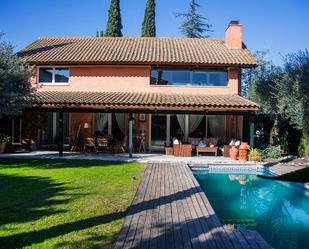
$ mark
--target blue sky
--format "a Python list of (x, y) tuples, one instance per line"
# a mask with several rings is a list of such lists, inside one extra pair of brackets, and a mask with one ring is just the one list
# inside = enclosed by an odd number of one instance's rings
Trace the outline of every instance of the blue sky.
[[(309, 0), (304, 0), (198, 0), (202, 7), (199, 11), (208, 18), (215, 32), (211, 33), (211, 37), (223, 37), (225, 29), (230, 20), (238, 20), (244, 25), (244, 42), (251, 51), (262, 50), (270, 50), (268, 58), (277, 64), (281, 64), (281, 55), (301, 49), (309, 48)], [(105, 29), (108, 7), (111, 0), (0, 0), (1, 13), (0, 18), (0, 31), (5, 33), (5, 39), (11, 42), (15, 47), (16, 51), (40, 37), (55, 36), (90, 36), (95, 35), (97, 29)], [(186, 11), (189, 0), (156, 0), (157, 8), (157, 35), (164, 37), (177, 37), (181, 36), (179, 29), (180, 20), (175, 18), (174, 13)], [(122, 19), (124, 28), (123, 32), (125, 36), (139, 36), (146, 0), (121, 0)]]

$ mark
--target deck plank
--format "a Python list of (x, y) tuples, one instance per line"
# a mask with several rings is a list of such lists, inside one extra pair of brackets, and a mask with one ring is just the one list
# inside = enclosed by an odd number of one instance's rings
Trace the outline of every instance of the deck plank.
[(153, 170), (153, 181), (151, 185), (151, 191), (148, 199), (149, 201), (149, 203), (147, 207), (145, 224), (144, 225), (144, 229), (143, 229), (141, 238), (142, 242), (139, 248), (146, 249), (148, 249), (150, 245), (149, 243), (151, 234), (152, 214), (154, 205), (155, 205), (154, 199), (156, 194), (156, 186), (158, 186), (154, 183), (158, 181), (158, 174), (159, 176), (158, 172), (157, 174), (158, 168), (156, 165), (155, 168)]
[(159, 200), (161, 192), (161, 184), (162, 174), (161, 176), (162, 167), (158, 167), (158, 175), (157, 182), (153, 184), (157, 185), (156, 186), (155, 196), (153, 200), (154, 204), (152, 215), (151, 227), (150, 232), (150, 239), (149, 244), (151, 249), (157, 249), (158, 241), (158, 236), (159, 230), (158, 232), (159, 206)]
[(190, 202), (190, 198), (187, 187), (185, 186), (184, 182), (185, 178), (183, 176), (182, 168), (180, 167), (174, 173), (178, 175), (177, 179), (178, 193), (180, 193), (180, 200), (179, 200), (182, 204), (185, 220), (187, 224), (191, 241), (191, 245), (193, 249), (197, 249), (202, 248), (202, 246), (199, 239), (199, 225), (197, 221), (197, 219), (194, 208), (192, 207), (192, 203)]
[(126, 217), (119, 234), (116, 242), (114, 246), (114, 249), (119, 249), (124, 248), (124, 244), (126, 240), (127, 235), (130, 228), (130, 225), (133, 217), (137, 210), (137, 208), (136, 204), (141, 201), (143, 189), (145, 189), (149, 181), (149, 177), (151, 173), (151, 169), (150, 165), (147, 165), (144, 175), (135, 195), (135, 197), (133, 201), (131, 206), (128, 211)]
[(179, 225), (183, 241), (183, 248), (188, 249), (192, 249), (190, 235), (188, 225), (187, 225), (183, 209), (183, 205), (182, 202), (178, 199), (181, 197), (179, 192), (178, 183), (178, 175), (175, 170), (175, 168), (176, 167), (172, 166), (170, 168), (172, 172), (173, 180), (172, 186), (174, 191), (172, 192), (175, 193), (171, 195), (171, 197), (174, 202), (177, 209), (179, 220)]
[[(145, 202), (144, 201), (147, 193), (144, 191), (144, 187), (139, 191), (141, 191), (138, 195), (138, 201), (131, 206), (133, 212), (129, 229), (127, 233), (125, 242), (123, 248), (134, 248), (132, 244), (133, 243), (137, 228), (138, 222), (140, 218), (140, 217), (143, 213), (143, 209), (142, 211)], [(151, 183), (151, 176), (153, 172), (150, 168), (150, 173), (151, 174), (147, 175), (147, 182), (145, 185), (144, 183), (145, 189), (148, 189)]]
[(148, 212), (148, 216), (150, 216), (148, 211), (151, 210), (151, 200), (152, 192), (154, 191), (153, 186), (155, 186), (153, 183), (155, 182), (154, 178), (156, 177), (156, 172), (157, 166), (153, 165), (152, 173), (149, 178), (149, 182), (148, 187), (145, 192), (144, 200), (141, 204), (142, 206), (139, 218), (137, 224), (134, 239), (132, 243), (131, 248), (141, 248), (143, 244), (147, 244), (147, 241), (143, 241), (141, 244), (143, 233), (143, 231), (147, 230), (144, 227), (148, 225), (149, 219), (147, 221), (147, 212)]
[(173, 181), (175, 180), (175, 176), (172, 173), (171, 167), (167, 167), (167, 172), (169, 185), (170, 193), (169, 199), (171, 208), (172, 229), (173, 231), (174, 247), (172, 248), (181, 248), (181, 249), (185, 248), (185, 243), (183, 239), (180, 223), (179, 213), (176, 202), (176, 198), (174, 197), (175, 193), (174, 185)]
[(257, 232), (233, 229), (224, 227), (216, 215), (207, 198), (187, 165), (182, 163), (173, 164), (169, 163), (149, 163), (146, 168), (143, 178), (138, 188), (134, 199), (131, 206), (128, 210), (122, 227), (114, 247), (116, 249), (128, 248), (159, 249), (200, 249), (204, 248), (209, 249), (249, 249), (272, 248)]

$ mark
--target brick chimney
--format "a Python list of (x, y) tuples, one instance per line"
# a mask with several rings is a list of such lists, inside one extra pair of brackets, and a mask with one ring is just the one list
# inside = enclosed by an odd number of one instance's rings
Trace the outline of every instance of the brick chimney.
[(240, 21), (231, 21), (228, 26), (225, 32), (225, 42), (228, 47), (234, 49), (241, 49), (242, 47), (242, 25), (238, 22)]

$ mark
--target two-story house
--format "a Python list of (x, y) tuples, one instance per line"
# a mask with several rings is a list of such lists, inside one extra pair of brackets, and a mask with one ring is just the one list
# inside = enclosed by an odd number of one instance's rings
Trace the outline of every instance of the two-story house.
[(242, 26), (234, 21), (227, 26), (224, 39), (202, 38), (198, 39), (190, 38), (90, 37), (40, 38), (22, 50), (19, 54), (25, 62), (35, 66), (35, 74), (31, 80), (32, 84), (37, 88), (31, 109), (25, 110), (21, 122), (15, 125), (13, 133), (20, 128), (19, 137), (29, 136), (41, 146), (60, 142), (60, 147), (62, 151), (62, 141), (80, 139), (107, 134), (115, 139), (128, 140), (130, 153), (134, 145), (138, 149), (142, 141), (148, 151), (164, 148), (175, 137), (187, 142), (192, 137), (218, 137), (222, 143), (232, 138), (249, 140), (249, 132), (246, 128), (250, 115), (258, 110), (258, 105), (240, 96), (241, 69), (255, 67), (255, 60), (242, 41)]

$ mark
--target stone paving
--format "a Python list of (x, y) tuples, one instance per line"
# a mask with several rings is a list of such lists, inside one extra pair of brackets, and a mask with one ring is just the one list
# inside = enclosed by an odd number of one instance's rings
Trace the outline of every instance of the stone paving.
[(139, 153), (133, 154), (133, 158), (129, 158), (128, 154), (112, 154), (98, 153), (100, 154), (92, 153), (80, 153), (64, 152), (64, 157), (59, 157), (57, 151), (32, 151), (34, 152), (12, 153), (0, 154), (0, 158), (21, 158), (54, 159), (59, 159), (82, 160), (98, 160), (107, 161), (130, 162), (139, 162), (143, 163), (154, 162), (169, 162), (176, 163), (199, 164), (246, 164), (246, 165), (255, 163), (249, 162), (243, 163), (239, 161), (234, 161), (229, 158), (218, 156), (219, 157), (205, 155), (207, 156), (182, 157), (168, 156), (161, 153)]

